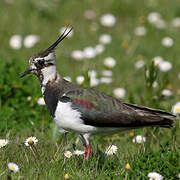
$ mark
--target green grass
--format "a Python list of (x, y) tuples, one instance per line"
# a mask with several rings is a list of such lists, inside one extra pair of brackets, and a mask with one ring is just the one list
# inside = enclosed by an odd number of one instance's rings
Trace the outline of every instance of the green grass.
[[(136, 135), (140, 134), (145, 136), (147, 140), (144, 144), (134, 144), (128, 132), (121, 133), (117, 135), (105, 137), (94, 137), (92, 143), (94, 150), (94, 156), (89, 160), (84, 162), (82, 156), (79, 157), (73, 156), (69, 159), (64, 158), (64, 151), (67, 150), (73, 151), (73, 143), (78, 149), (82, 149), (82, 145), (73, 132), (66, 135), (58, 134), (58, 129), (49, 115), (45, 107), (37, 105), (36, 98), (41, 96), (39, 83), (36, 77), (30, 76), (20, 79), (19, 76), (27, 67), (29, 57), (38, 52), (46, 48), (57, 39), (61, 27), (71, 23), (75, 32), (72, 38), (64, 40), (62, 44), (56, 49), (57, 61), (58, 70), (62, 76), (71, 76), (74, 83), (76, 76), (86, 74), (89, 69), (95, 69), (100, 77), (101, 71), (106, 68), (102, 65), (105, 57), (110, 56), (114, 57), (118, 63), (113, 69), (113, 83), (110, 85), (99, 85), (95, 89), (111, 95), (114, 88), (123, 87), (128, 91), (123, 101), (145, 105), (156, 108), (160, 108), (170, 112), (172, 107), (180, 98), (180, 81), (177, 77), (180, 69), (179, 53), (180, 43), (179, 28), (173, 28), (170, 24), (172, 19), (180, 15), (180, 5), (178, 0), (174, 0), (172, 4), (168, 0), (160, 1), (145, 1), (141, 0), (137, 1), (107, 0), (100, 1), (90, 0), (83, 1), (47, 0), (31, 0), (27, 1), (21, 0), (15, 1), (11, 4), (5, 3), (5, 0), (0, 0), (0, 19), (1, 23), (0, 34), (1, 43), (0, 54), (0, 139), (6, 138), (10, 141), (7, 147), (0, 149), (0, 179), (7, 179), (9, 172), (7, 165), (10, 162), (14, 162), (19, 165), (20, 171), (11, 175), (12, 179), (62, 179), (67, 172), (71, 179), (147, 179), (147, 173), (154, 171), (159, 172), (166, 179), (178, 179), (177, 176), (180, 171), (180, 124), (178, 118), (173, 129), (151, 128), (138, 129), (133, 131)], [(173, 67), (171, 71), (164, 73), (159, 71), (156, 80), (160, 84), (156, 89), (148, 87), (144, 74), (145, 69), (135, 70), (134, 65), (137, 60), (142, 57), (147, 65), (147, 69), (151, 67), (151, 59), (156, 56), (161, 56), (172, 63)], [(103, 33), (109, 33), (112, 37), (112, 43), (107, 45), (104, 53), (91, 60), (87, 60), (80, 62), (74, 61), (71, 57), (72, 50), (79, 49), (83, 49), (88, 46), (95, 46), (98, 42), (99, 36)], [(36, 34), (40, 36), (40, 42), (31, 49), (23, 47), (19, 50), (14, 50), (9, 47), (9, 38), (15, 34), (20, 34), (24, 37), (29, 34)], [(159, 30), (155, 28), (146, 21), (142, 21), (142, 17), (146, 17), (152, 11), (160, 12), (163, 18), (168, 25), (165, 29)], [(111, 28), (106, 28), (100, 25), (99, 20), (103, 13), (111, 13), (115, 15), (117, 19), (116, 25)], [(34, 157), (30, 148), (24, 146), (23, 143), (28, 136), (36, 136), (39, 141), (36, 146), (39, 156)], [(138, 37), (134, 35), (134, 28), (140, 25), (146, 26), (147, 31), (147, 35), (142, 37)], [(163, 47), (160, 42), (164, 36), (171, 36), (174, 40), (174, 45), (170, 48)], [(105, 155), (105, 149), (111, 144), (118, 146), (118, 152), (113, 156), (109, 156)], [(96, 13), (96, 18), (93, 20), (86, 20), (83, 15), (86, 9), (93, 9)], [(171, 87), (174, 94), (171, 98), (163, 98), (161, 95), (161, 90), (169, 87)], [(98, 26), (97, 31), (92, 31), (92, 26), (95, 22)], [(125, 168), (125, 163), (130, 163), (131, 170), (127, 171)], [(128, 43), (128, 47), (123, 49), (122, 45), (123, 40)], [(29, 101), (26, 99), (29, 95), (33, 99)], [(158, 96), (157, 100), (153, 99), (153, 96)], [(84, 83), (88, 86), (88, 82)]]

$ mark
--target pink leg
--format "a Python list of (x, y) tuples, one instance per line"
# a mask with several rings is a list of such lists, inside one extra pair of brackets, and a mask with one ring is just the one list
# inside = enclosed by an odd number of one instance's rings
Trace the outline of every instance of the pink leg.
[(86, 144), (83, 144), (84, 150), (84, 160), (86, 160), (87, 159), (88, 151)]
[(89, 159), (93, 152), (92, 145), (90, 143), (88, 146), (88, 159)]

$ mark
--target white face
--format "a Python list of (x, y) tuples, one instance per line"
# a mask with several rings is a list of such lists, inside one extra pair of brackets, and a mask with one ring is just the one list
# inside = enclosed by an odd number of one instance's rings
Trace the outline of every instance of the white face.
[(50, 53), (46, 56), (42, 57), (38, 57), (34, 56), (29, 59), (29, 69), (31, 69), (31, 73), (38, 75), (42, 74), (43, 68), (44, 70), (47, 69), (52, 66), (56, 66), (56, 63), (55, 56), (54, 52), (52, 52)]
[(42, 85), (43, 86), (45, 86), (48, 82), (56, 79), (57, 78), (57, 74), (56, 63), (55, 56), (54, 52), (45, 53), (47, 52), (43, 53), (33, 56), (29, 59), (29, 68), (19, 77), (23, 77), (26, 76), (26, 75), (31, 73), (37, 75), (38, 79), (39, 78)]

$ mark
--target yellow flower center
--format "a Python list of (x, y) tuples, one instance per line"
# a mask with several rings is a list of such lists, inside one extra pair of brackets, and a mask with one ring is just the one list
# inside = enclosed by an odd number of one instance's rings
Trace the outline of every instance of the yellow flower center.
[(67, 174), (65, 174), (64, 179), (69, 179), (69, 175)]
[(108, 150), (111, 152), (113, 152), (113, 148), (112, 148)]
[(15, 170), (15, 166), (12, 165), (11, 168), (12, 172), (13, 171)]
[(126, 169), (130, 169), (131, 168), (129, 163), (128, 162), (125, 166)]
[(129, 134), (132, 138), (134, 136), (134, 132), (130, 132)]
[(67, 154), (68, 157), (70, 157), (70, 154)]
[(2, 141), (1, 146), (5, 146), (6, 144), (7, 143), (3, 142)]
[(142, 137), (140, 137), (135, 140), (140, 143), (144, 141), (143, 140)]
[(31, 144), (33, 142), (32, 138), (30, 138), (29, 141)]
[(164, 69), (166, 70), (170, 68), (169, 67), (168, 65), (164, 65)]
[(180, 112), (180, 107), (176, 107), (175, 111), (178, 112)]
[(170, 84), (168, 84), (167, 88), (168, 86), (168, 89), (172, 90), (173, 88), (174, 87)]
[(152, 179), (156, 179), (156, 176), (154, 175), (153, 174)]
[(123, 48), (128, 48), (129, 44), (128, 46), (128, 42), (124, 41), (123, 41), (121, 45), (122, 45)]

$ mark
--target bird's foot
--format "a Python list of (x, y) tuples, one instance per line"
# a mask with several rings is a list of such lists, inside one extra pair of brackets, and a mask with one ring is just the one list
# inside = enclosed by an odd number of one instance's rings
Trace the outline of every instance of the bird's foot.
[(84, 160), (88, 159), (87, 158), (88, 153), (88, 149), (86, 145), (87, 144), (83, 144), (84, 150)]
[(90, 145), (89, 143), (88, 148), (86, 144), (83, 145), (84, 149), (84, 160), (89, 159), (91, 156), (93, 152), (92, 147), (91, 143)]
[(88, 159), (89, 159), (93, 152), (92, 145), (90, 143), (88, 146), (88, 155), (87, 153)]

